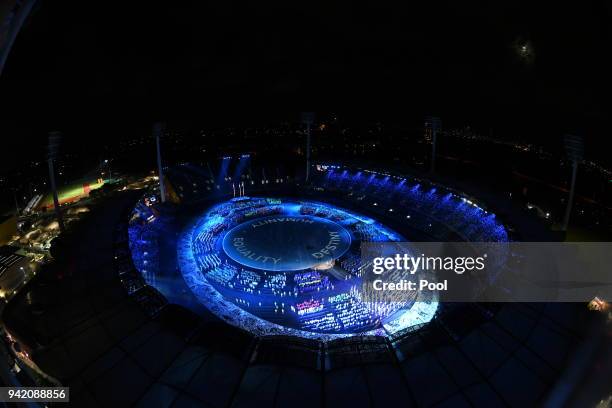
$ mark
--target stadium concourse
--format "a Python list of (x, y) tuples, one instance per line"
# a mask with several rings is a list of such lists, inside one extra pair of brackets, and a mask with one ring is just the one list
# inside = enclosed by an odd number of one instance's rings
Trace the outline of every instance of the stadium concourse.
[[(440, 304), (433, 319), (389, 335), (359, 335), (330, 339), (280, 335), (262, 335), (233, 323), (206, 307), (186, 283), (176, 255), (181, 236), (202, 212), (237, 195), (235, 182), (212, 179), (195, 167), (179, 166), (168, 170), (168, 180), (180, 203), (159, 204), (155, 191), (119, 191), (101, 201), (64, 242), (53, 266), (40, 274), (6, 306), (3, 317), (16, 350), (51, 381), (69, 386), (74, 406), (187, 406), (234, 407), (281, 406), (309, 407), (324, 406), (345, 407), (396, 406), (398, 400), (408, 407), (453, 406), (535, 406), (559, 397), (555, 388), (584, 345), (593, 318), (582, 304)], [(368, 183), (357, 182), (366, 175), (359, 170), (320, 167), (307, 185), (285, 175), (269, 183), (267, 179), (253, 176), (243, 179), (245, 195), (323, 202), (376, 220), (411, 240), (507, 240), (530, 236), (545, 240), (537, 226), (525, 231), (526, 220), (508, 208), (490, 219), (491, 210), (465, 195), (425, 181), (372, 170), (367, 176)], [(506, 225), (521, 225), (511, 232)]]

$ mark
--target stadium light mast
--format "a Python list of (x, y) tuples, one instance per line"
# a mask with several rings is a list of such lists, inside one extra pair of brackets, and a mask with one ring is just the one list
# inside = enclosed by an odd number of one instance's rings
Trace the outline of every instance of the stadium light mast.
[(209, 162), (206, 162), (206, 165), (210, 175), (211, 179), (212, 180), (214, 181), (215, 180), (215, 176), (213, 171), (212, 170)]
[(13, 190), (13, 196), (15, 205), (16, 215), (17, 216), (18, 216), (20, 211), (18, 202), (17, 197), (17, 193), (15, 187)]
[(582, 137), (568, 134), (564, 136), (564, 146), (569, 159), (572, 161), (572, 172), (570, 192), (563, 222), (562, 230), (567, 232), (575, 193), (575, 188), (578, 165), (582, 159), (584, 150), (583, 141)]
[(56, 131), (51, 131), (48, 136), (48, 160), (49, 178), (53, 196), (54, 208), (60, 231), (64, 232), (64, 226), (59, 202), (57, 189), (54, 170), (54, 161), (57, 157), (60, 141), (62, 136), (60, 132)]
[(160, 139), (164, 127), (162, 122), (158, 122), (153, 125), (153, 133), (156, 139), (157, 162), (158, 168), (158, 173), (160, 190), (160, 194), (162, 203), (165, 203), (166, 199), (165, 188), (163, 174), (162, 162), (161, 158)]
[(426, 117), (425, 124), (425, 129), (426, 133), (431, 132), (432, 150), (431, 157), (430, 172), (433, 173), (435, 172), (436, 147), (437, 141), (437, 134), (441, 127), (441, 121), (439, 117), (431, 116)]
[(311, 143), (311, 127), (314, 122), (315, 116), (313, 112), (302, 112), (302, 123), (306, 125), (306, 175), (305, 180), (308, 181), (310, 173), (310, 165)]

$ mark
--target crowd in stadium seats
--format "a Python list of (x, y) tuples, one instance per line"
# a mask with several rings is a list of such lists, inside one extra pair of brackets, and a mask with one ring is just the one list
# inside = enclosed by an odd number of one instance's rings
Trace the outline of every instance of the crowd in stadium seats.
[(118, 225), (114, 235), (114, 262), (117, 273), (125, 289), (143, 308), (149, 315), (153, 316), (166, 306), (167, 301), (163, 295), (152, 286), (149, 285), (154, 282), (147, 282), (147, 277), (154, 280), (156, 270), (159, 260), (159, 250), (156, 240), (156, 233), (151, 228), (150, 222), (154, 213), (146, 207), (141, 199), (134, 208), (127, 210), (123, 217), (126, 222)]
[(198, 202), (214, 197), (251, 195), (260, 194), (276, 190), (282, 190), (294, 181), (292, 177), (279, 174), (275, 179), (270, 179), (265, 176), (266, 172), (261, 169), (257, 171), (250, 171), (246, 168), (242, 169), (240, 174), (229, 174), (226, 168), (216, 168), (214, 172), (208, 167), (204, 168), (193, 164), (184, 163), (177, 166), (169, 167), (166, 171), (167, 180), (182, 202)]
[[(440, 241), (449, 240), (454, 233), (462, 240), (474, 242), (505, 242), (509, 239), (507, 231), (503, 225), (497, 221), (495, 215), (487, 211), (472, 200), (438, 186), (434, 186), (420, 181), (407, 179), (399, 176), (370, 172), (357, 172), (353, 174), (347, 170), (327, 168), (316, 173), (314, 184), (320, 185), (329, 190), (347, 192), (353, 197), (358, 197), (386, 210), (397, 213), (398, 218), (403, 216), (414, 228), (425, 231)], [(368, 230), (358, 231), (368, 240)]]

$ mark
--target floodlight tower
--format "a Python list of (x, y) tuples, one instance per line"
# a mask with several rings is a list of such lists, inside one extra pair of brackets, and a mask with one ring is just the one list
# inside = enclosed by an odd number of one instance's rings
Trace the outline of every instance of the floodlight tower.
[(17, 198), (17, 191), (14, 187), (13, 189), (13, 195), (16, 212), (15, 213), (16, 216), (19, 216), (19, 212), (20, 212), (19, 206)]
[(431, 116), (426, 117), (425, 124), (425, 129), (426, 133), (431, 133), (432, 149), (430, 170), (431, 174), (435, 172), (436, 146), (437, 142), (437, 134), (441, 127), (441, 121), (439, 117)]
[(564, 146), (569, 159), (572, 161), (572, 174), (570, 191), (562, 228), (563, 231), (567, 231), (568, 226), (575, 192), (575, 188), (578, 165), (582, 159), (584, 150), (583, 141), (582, 137), (568, 134), (564, 136)]
[(309, 180), (310, 168), (311, 140), (311, 127), (314, 122), (315, 116), (314, 112), (302, 112), (302, 123), (306, 125), (306, 175), (305, 180), (307, 181)]
[(51, 131), (48, 136), (48, 164), (50, 183), (52, 191), (55, 213), (61, 233), (64, 231), (63, 221), (59, 202), (54, 170), (54, 161), (57, 157), (60, 143), (62, 136), (60, 132), (56, 131)]
[(160, 194), (162, 203), (165, 203), (166, 199), (164, 180), (162, 164), (161, 155), (160, 142), (160, 138), (163, 132), (164, 126), (162, 122), (158, 122), (153, 125), (153, 134), (156, 139), (157, 160), (160, 191)]
[(214, 172), (213, 172), (209, 162), (206, 162), (206, 165), (209, 172), (210, 178), (213, 182), (215, 179), (215, 177)]

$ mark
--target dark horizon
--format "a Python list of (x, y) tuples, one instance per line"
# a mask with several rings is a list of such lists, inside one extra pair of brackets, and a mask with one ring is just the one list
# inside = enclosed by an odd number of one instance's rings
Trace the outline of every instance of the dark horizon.
[[(0, 79), (0, 92), (4, 95), (0, 123), (4, 147), (44, 152), (47, 131), (57, 129), (74, 138), (85, 137), (100, 145), (106, 139), (122, 139), (134, 132), (147, 132), (153, 120), (185, 121), (206, 127), (244, 127), (268, 125), (294, 119), (302, 109), (341, 114), (348, 121), (381, 121), (389, 125), (419, 123), (427, 113), (439, 115), (448, 127), (470, 126), (501, 138), (530, 141), (549, 147), (559, 145), (564, 132), (579, 132), (586, 138), (587, 156), (606, 160), (608, 114), (612, 112), (609, 52), (612, 48), (610, 27), (605, 23), (611, 12), (604, 2), (594, 1), (571, 6), (509, 1), (492, 4), (452, 4), (448, 5), (379, 3), (362, 8), (345, 3), (288, 5), (283, 3), (242, 7), (207, 3), (163, 7), (126, 4), (118, 10), (105, 4), (84, 4), (72, 1), (60, 3), (42, 2), (36, 7), (17, 38)], [(13, 167), (17, 162), (13, 155), (2, 159)]]

